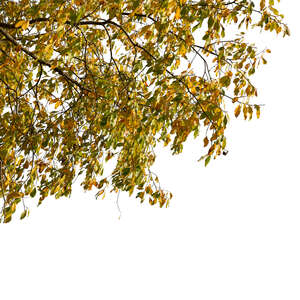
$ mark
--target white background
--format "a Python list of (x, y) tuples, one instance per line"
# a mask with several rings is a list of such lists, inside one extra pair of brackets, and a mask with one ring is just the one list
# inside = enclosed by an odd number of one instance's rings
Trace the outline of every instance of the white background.
[(233, 120), (227, 133), (229, 154), (213, 162), (206, 168), (196, 161), (201, 155), (202, 141), (192, 140), (186, 145), (182, 155), (173, 157), (165, 150), (159, 154), (155, 168), (164, 187), (172, 191), (174, 196), (168, 210), (141, 204), (135, 199), (121, 194), (119, 202), (122, 213), (121, 220), (115, 201), (115, 195), (96, 201), (93, 193), (83, 193), (77, 186), (72, 199), (46, 200), (42, 206), (31, 209), (30, 217), (21, 222), (15, 219), (9, 224), (0, 226), (0, 298), (5, 300), (102, 299), (139, 299), (238, 300), (300, 300), (300, 212), (299, 181), (300, 164), (299, 151), (300, 108), (299, 95), (299, 59), (300, 51), (299, 20), (300, 2), (283, 0), (280, 6), (290, 27), (292, 36), (284, 39), (271, 34), (260, 37), (255, 33), (258, 44), (272, 49), (272, 54), (267, 57), (269, 63), (256, 73), (255, 80), (259, 93), (258, 103), (265, 103), (260, 120), (251, 121)]

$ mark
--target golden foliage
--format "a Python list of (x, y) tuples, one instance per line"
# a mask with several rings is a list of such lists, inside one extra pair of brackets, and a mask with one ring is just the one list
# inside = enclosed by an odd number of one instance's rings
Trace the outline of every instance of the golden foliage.
[[(261, 1), (256, 8), (253, 1), (230, 1), (220, 0), (198, 1), (181, 0), (113, 1), (104, 0), (42, 1), (3, 1), (0, 13), (0, 196), (3, 202), (0, 221), (9, 222), (19, 203), (23, 203), (24, 208), (21, 219), (29, 214), (26, 204), (27, 198), (39, 196), (39, 204), (51, 194), (57, 198), (70, 195), (75, 178), (79, 175), (83, 177), (82, 185), (85, 190), (98, 189), (98, 195), (105, 196), (105, 190), (135, 192), (142, 203), (146, 198), (151, 205), (168, 206), (172, 194), (161, 187), (157, 177), (150, 171), (156, 156), (155, 147), (158, 142), (169, 145), (173, 154), (180, 153), (187, 138), (192, 132), (196, 138), (201, 127), (205, 127), (204, 147), (208, 146), (207, 154), (202, 157), (207, 165), (212, 158), (225, 152), (226, 143), (225, 132), (229, 117), (225, 105), (235, 103), (234, 116), (239, 117), (242, 108), (245, 119), (252, 119), (253, 107), (248, 100), (258, 94), (250, 79), (255, 72), (260, 62), (267, 63), (263, 55), (270, 53), (269, 49), (263, 52), (245, 41), (243, 31), (253, 26), (278, 33), (289, 34), (288, 28), (282, 21), (283, 17), (274, 6), (274, 1)], [(109, 176), (103, 176), (105, 163), (114, 163), (114, 169)], [(226, 28), (230, 25), (236, 28), (236, 37), (228, 36)], [(255, 104), (256, 116), (260, 117), (260, 107)]]

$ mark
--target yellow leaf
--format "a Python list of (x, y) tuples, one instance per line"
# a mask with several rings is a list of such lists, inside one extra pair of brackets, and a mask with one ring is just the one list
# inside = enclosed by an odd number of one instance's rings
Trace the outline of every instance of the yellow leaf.
[(179, 48), (178, 53), (180, 55), (184, 56), (185, 55), (187, 51), (184, 43), (182, 43)]
[(253, 111), (251, 106), (249, 106), (248, 109), (249, 116), (249, 120), (253, 119), (252, 118)]
[(18, 28), (22, 26), (24, 22), (24, 20), (20, 20), (22, 21), (18, 21), (15, 25), (15, 28)]
[(167, 146), (171, 140), (170, 135), (169, 133), (166, 137), (165, 141), (164, 142), (164, 146)]
[(50, 42), (44, 49), (43, 53), (46, 59), (51, 59), (53, 51), (53, 46)]
[(23, 30), (26, 30), (29, 26), (29, 21), (24, 21), (24, 22), (21, 27), (22, 27)]
[(134, 190), (134, 186), (132, 186), (129, 191), (129, 196), (131, 196)]
[(175, 17), (176, 20), (180, 18), (180, 16), (181, 10), (179, 6), (178, 6), (176, 10)]
[(248, 112), (246, 104), (245, 106), (244, 104), (243, 109), (244, 118), (246, 121), (247, 117), (247, 114)]
[(24, 195), (23, 193), (19, 192), (12, 192), (7, 195), (7, 200), (18, 198), (22, 198)]
[(61, 104), (62, 106), (62, 101), (57, 101), (55, 104), (55, 109), (59, 107)]
[(53, 69), (57, 68), (57, 61), (54, 61), (50, 68), (51, 70), (55, 70)]
[(29, 24), (29, 21), (24, 20), (20, 20), (22, 21), (18, 21), (15, 25), (15, 28), (19, 28), (20, 27), (24, 30), (28, 28)]
[(216, 144), (213, 144), (210, 148), (208, 152), (208, 155), (212, 155), (213, 153), (216, 148)]
[(260, 117), (260, 107), (257, 105), (255, 106), (257, 119), (261, 118)]
[(234, 113), (235, 117), (238, 117), (241, 111), (241, 105), (238, 105), (235, 109)]

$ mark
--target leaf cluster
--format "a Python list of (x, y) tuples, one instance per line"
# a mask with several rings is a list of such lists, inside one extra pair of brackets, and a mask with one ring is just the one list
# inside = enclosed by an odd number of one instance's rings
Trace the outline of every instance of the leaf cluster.
[[(150, 169), (156, 159), (155, 146), (161, 142), (170, 148), (173, 154), (181, 154), (184, 143), (191, 133), (197, 138), (201, 129), (205, 135), (204, 142), (207, 152), (203, 157), (205, 164), (223, 153), (226, 147), (225, 131), (230, 117), (225, 105), (232, 106), (236, 118), (242, 111), (245, 119), (251, 119), (253, 112), (259, 117), (261, 106), (250, 104), (249, 98), (258, 94), (250, 79), (261, 63), (266, 64), (264, 56), (269, 50), (260, 52), (255, 45), (247, 42), (245, 31), (258, 27), (266, 31), (289, 34), (288, 28), (282, 21), (283, 17), (275, 7), (274, 0), (256, 2), (247, 0), (147, 0), (143, 1), (131, 0), (67, 0), (3, 1), (0, 12), (0, 193), (3, 201), (0, 221), (9, 222), (20, 202), (24, 208), (21, 218), (29, 214), (26, 204), (28, 198), (39, 197), (39, 205), (50, 195), (57, 197), (70, 196), (74, 182), (78, 176), (82, 179), (82, 185), (85, 190), (97, 189), (97, 196), (104, 196), (107, 190), (135, 193), (142, 203), (145, 199), (152, 205), (168, 206), (172, 194), (161, 187), (158, 178)], [(106, 176), (104, 168), (110, 160), (114, 162), (113, 171)], [(234, 37), (226, 31), (235, 29)]]

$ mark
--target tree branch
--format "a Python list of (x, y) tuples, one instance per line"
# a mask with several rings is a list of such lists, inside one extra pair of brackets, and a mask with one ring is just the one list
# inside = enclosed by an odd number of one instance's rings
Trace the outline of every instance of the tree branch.
[(19, 44), (11, 35), (1, 28), (0, 29), (0, 33), (4, 36), (5, 36), (7, 40), (13, 44), (18, 47), (26, 54), (41, 64), (50, 67), (48, 68), (52, 68), (53, 71), (59, 74), (65, 78), (68, 81), (79, 87), (81, 89), (91, 92), (90, 90), (84, 87), (78, 82), (66, 74), (65, 73), (61, 68), (57, 67), (53, 68), (53, 66), (48, 62), (44, 60), (37, 57), (34, 53), (30, 51), (26, 48)]

